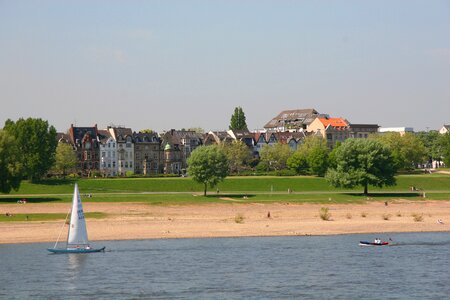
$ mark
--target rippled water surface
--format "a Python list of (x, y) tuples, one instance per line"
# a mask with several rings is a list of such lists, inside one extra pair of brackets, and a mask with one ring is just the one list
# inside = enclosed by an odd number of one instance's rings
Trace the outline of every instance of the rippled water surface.
[(374, 239), (374, 235), (350, 235), (319, 237), (285, 237), (194, 239), (96, 242), (95, 246), (107, 246), (107, 252), (81, 255), (71, 254), (54, 255), (45, 250), (53, 244), (24, 244), (0, 245), (0, 299), (147, 299), (300, 299), (450, 299), (450, 233), (423, 233), (418, 234), (396, 234), (380, 236), (386, 239), (391, 236), (395, 245), (386, 247), (358, 247), (359, 240)]

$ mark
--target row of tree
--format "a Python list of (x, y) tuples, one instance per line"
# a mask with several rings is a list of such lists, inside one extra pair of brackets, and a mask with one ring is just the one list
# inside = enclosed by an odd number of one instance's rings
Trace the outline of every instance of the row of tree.
[[(319, 136), (309, 136), (304, 139), (295, 152), (291, 151), (288, 145), (280, 143), (273, 146), (266, 146), (262, 148), (259, 154), (259, 159), (252, 158), (251, 150), (242, 143), (236, 141), (230, 144), (222, 145), (224, 151), (230, 162), (230, 172), (239, 174), (242, 171), (255, 169), (261, 172), (289, 170), (295, 174), (324, 176), (329, 167), (333, 167), (337, 164), (336, 153), (342, 144), (338, 142), (331, 151), (327, 144), (327, 141)], [(450, 166), (450, 134), (442, 135), (435, 132), (429, 132), (427, 133), (413, 134), (409, 133), (402, 135), (395, 133), (388, 133), (381, 135), (375, 134), (369, 137), (369, 140), (377, 141), (386, 146), (389, 150), (393, 158), (393, 166), (395, 170), (411, 170), (419, 166), (425, 166), (430, 165), (433, 160), (446, 162), (444, 163)]]
[(364, 193), (368, 194), (368, 185), (380, 187), (395, 184), (395, 173), (400, 170), (412, 170), (420, 164), (428, 164), (432, 159), (439, 160), (443, 159), (446, 164), (450, 166), (450, 134), (442, 135), (431, 133), (423, 133), (419, 135), (409, 134), (402, 135), (394, 133), (389, 133), (382, 135), (374, 135), (367, 139), (349, 139), (342, 143), (338, 143), (331, 151), (324, 139), (318, 136), (308, 136), (295, 152), (291, 151), (288, 145), (284, 144), (262, 147), (259, 161), (252, 157), (251, 150), (243, 143), (237, 140), (230, 144), (224, 144), (217, 146), (200, 147), (195, 150), (188, 161), (188, 173), (198, 182), (204, 184), (204, 192), (206, 196), (207, 185), (213, 187), (230, 173), (236, 173), (256, 166), (256, 170), (271, 171), (290, 170), (296, 174), (307, 174), (323, 176), (335, 187), (351, 188), (357, 186), (364, 186)]

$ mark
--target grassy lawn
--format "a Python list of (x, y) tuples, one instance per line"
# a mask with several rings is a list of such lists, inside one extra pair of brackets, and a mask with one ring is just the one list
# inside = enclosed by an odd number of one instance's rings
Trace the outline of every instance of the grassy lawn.
[[(216, 189), (210, 189), (209, 197), (193, 196), (193, 193), (202, 193), (202, 186), (194, 182), (189, 178), (153, 178), (81, 179), (77, 181), (67, 180), (50, 180), (35, 184), (24, 181), (19, 190), (7, 195), (0, 195), (0, 203), (15, 203), (26, 195), (26, 199), (31, 203), (70, 202), (74, 183), (78, 182), (81, 194), (84, 202), (141, 202), (158, 205), (165, 204), (190, 204), (230, 202), (286, 202), (345, 203), (349, 202), (353, 203), (367, 201), (367, 197), (361, 194), (362, 187), (350, 190), (331, 188), (324, 178), (307, 176), (287, 177), (266, 177), (229, 177), (219, 185), (220, 194), (216, 195)], [(402, 199), (421, 200), (422, 192), (426, 192), (427, 199), (450, 199), (450, 176), (438, 174), (422, 174), (418, 175), (397, 175), (397, 186), (380, 188), (369, 187), (370, 200), (389, 200)], [(420, 192), (411, 192), (411, 186), (418, 188)], [(292, 190), (294, 194), (287, 194), (288, 189)], [(92, 193), (91, 198), (85, 196)], [(220, 198), (233, 198), (225, 200)], [(242, 198), (247, 195), (247, 199)]]
[[(112, 194), (108, 195), (102, 194), (94, 194), (92, 198), (83, 198), (83, 202), (129, 202), (146, 203), (150, 205), (183, 205), (196, 204), (219, 203), (273, 203), (277, 202), (284, 203), (362, 203), (368, 201), (396, 201), (400, 199), (418, 201), (424, 200), (421, 192), (392, 192), (372, 193), (368, 197), (358, 192), (323, 193), (319, 192), (313, 192), (309, 193), (296, 193), (292, 194), (284, 193), (229, 193), (211, 194), (206, 197), (189, 193), (175, 194)], [(27, 198), (29, 203), (56, 203), (60, 202), (65, 203), (70, 207), (71, 195), (66, 196), (34, 197)], [(426, 192), (426, 199), (431, 200), (450, 200), (450, 192), (446, 193), (440, 192)], [(0, 204), (11, 203), (16, 203), (21, 197), (0, 198)], [(19, 205), (28, 205), (26, 204), (16, 204)]]
[[(80, 179), (76, 181), (66, 180), (50, 180), (34, 184), (24, 181), (18, 191), (14, 191), (9, 195), (28, 194), (69, 194), (73, 192), (73, 183), (78, 182), (81, 194), (94, 193), (126, 193), (149, 192), (201, 192), (203, 189), (202, 185), (196, 183), (189, 178), (118, 178), (116, 179)], [(362, 191), (362, 187), (350, 190), (338, 189), (331, 187), (324, 178), (307, 176), (285, 177), (275, 177), (265, 176), (263, 177), (229, 177), (223, 182), (218, 185), (219, 191), (224, 192), (285, 192), (289, 189), (297, 192), (321, 191), (325, 192), (348, 191)], [(369, 188), (369, 191), (409, 191), (411, 186), (428, 191), (450, 191), (450, 176), (439, 174), (425, 175), (401, 175), (397, 176), (397, 185), (392, 187), (387, 187), (383, 189), (375, 188)]]
[[(67, 214), (55, 213), (41, 213), (37, 214), (14, 214), (11, 216), (7, 216), (4, 214), (0, 215), (0, 222), (7, 222), (30, 221), (43, 221), (62, 220), (66, 219)], [(96, 219), (105, 218), (106, 214), (98, 212), (90, 212), (84, 214), (86, 218), (91, 219)]]

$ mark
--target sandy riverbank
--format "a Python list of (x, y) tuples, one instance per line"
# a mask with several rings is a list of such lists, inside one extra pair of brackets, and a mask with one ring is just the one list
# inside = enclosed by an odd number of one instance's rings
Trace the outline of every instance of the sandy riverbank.
[[(238, 203), (177, 206), (157, 206), (138, 203), (84, 203), (85, 212), (103, 212), (109, 216), (104, 219), (87, 219), (90, 240), (113, 240), (167, 238), (261, 236), (322, 235), (364, 233), (446, 231), (450, 231), (450, 201), (426, 201), (420, 202), (398, 201), (385, 206), (384, 202), (372, 202), (364, 204), (332, 204), (328, 205), (316, 204), (242, 204)], [(46, 222), (0, 222), (0, 243), (54, 242), (61, 229), (62, 221), (50, 221)], [(0, 205), (0, 213), (67, 213), (69, 204), (12, 204)], [(331, 221), (322, 221), (319, 216), (319, 209), (324, 206), (328, 207), (331, 214)], [(423, 221), (416, 222), (411, 214), (423, 214)], [(66, 237), (66, 228), (61, 237), (62, 242)], [(384, 220), (383, 216), (387, 216), (390, 220)], [(235, 219), (242, 219), (241, 224)], [(439, 218), (444, 224), (438, 223)]]

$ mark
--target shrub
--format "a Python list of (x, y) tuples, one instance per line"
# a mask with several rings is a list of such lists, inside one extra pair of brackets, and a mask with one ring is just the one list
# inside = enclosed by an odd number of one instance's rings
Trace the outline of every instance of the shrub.
[(244, 221), (245, 217), (241, 214), (237, 214), (235, 217), (235, 223), (242, 224)]
[(133, 171), (126, 171), (126, 175), (125, 173), (126, 177), (131, 177), (135, 174), (134, 173)]
[(382, 216), (382, 219), (385, 220), (389, 220), (391, 217), (391, 215), (386, 213), (385, 212)]
[(347, 220), (348, 219), (352, 219), (352, 214), (348, 213), (346, 215)]
[(362, 212), (361, 215), (361, 217), (365, 218), (366, 216), (367, 218), (367, 213), (366, 212)]
[(295, 176), (297, 175), (295, 171), (294, 170), (284, 169), (283, 170), (279, 170), (275, 171), (275, 175), (278, 176)]
[(414, 221), (417, 222), (422, 222), (423, 220), (423, 214), (413, 213), (412, 216)]
[(331, 217), (331, 213), (330, 213), (328, 208), (326, 207), (322, 207), (320, 210), (320, 218), (325, 221), (329, 221)]
[(402, 216), (401, 212), (397, 212), (396, 215), (397, 217), (401, 217)]

